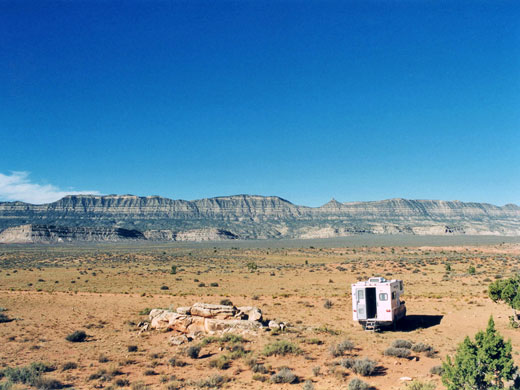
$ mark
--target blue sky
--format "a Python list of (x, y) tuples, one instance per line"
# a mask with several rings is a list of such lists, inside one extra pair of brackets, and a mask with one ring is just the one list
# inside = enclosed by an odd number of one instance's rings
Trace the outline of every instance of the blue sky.
[(319, 206), (333, 197), (340, 201), (373, 200), (397, 197), (491, 202), (499, 205), (520, 202), (520, 2), (508, 1), (362, 1), (330, 2), (278, 1), (94, 2), (1, 1), (0, 10), (0, 200), (23, 200), (39, 203), (76, 192), (160, 195), (177, 199), (190, 199), (244, 193), (281, 196), (298, 204)]

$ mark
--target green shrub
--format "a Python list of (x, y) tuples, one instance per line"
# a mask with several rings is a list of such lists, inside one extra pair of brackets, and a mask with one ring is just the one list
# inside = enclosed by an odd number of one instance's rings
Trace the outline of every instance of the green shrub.
[(301, 349), (296, 345), (286, 340), (279, 340), (272, 343), (268, 344), (264, 346), (263, 352), (265, 356), (279, 355), (284, 356), (288, 354), (297, 354), (301, 353)]
[(364, 376), (370, 376), (374, 374), (376, 370), (377, 363), (367, 358), (363, 358), (365, 359), (357, 359), (354, 363), (351, 368), (354, 373)]
[(443, 363), (443, 368), (442, 381), (448, 390), (456, 390), (464, 388), (469, 382), (474, 389), (499, 389), (504, 388), (505, 382), (510, 381), (518, 369), (514, 364), (512, 356), (512, 346), (510, 341), (504, 341), (503, 337), (496, 331), (494, 322), (492, 316), (489, 321), (486, 331), (480, 331), (475, 336), (475, 342), (467, 336), (464, 340), (458, 347), (453, 360), (448, 356), (446, 362)]
[(253, 380), (262, 382), (266, 382), (268, 379), (268, 377), (264, 375), (258, 374), (254, 374), (252, 378)]
[(233, 304), (231, 300), (227, 299), (222, 299), (220, 302), (221, 305), (229, 306), (233, 306)]
[(36, 380), (32, 385), (38, 389), (39, 390), (52, 390), (61, 389), (65, 387), (65, 385), (59, 381), (55, 379), (42, 377), (40, 377), (36, 379)]
[(150, 308), (146, 308), (142, 309), (139, 313), (139, 315), (149, 315), (152, 309)]
[(282, 367), (279, 371), (271, 376), (271, 381), (274, 383), (296, 383), (298, 380), (297, 376), (288, 368), (286, 367)]
[(386, 356), (390, 356), (402, 358), (407, 358), (411, 355), (410, 349), (402, 348), (389, 347), (384, 351), (384, 355)]
[(129, 380), (120, 378), (115, 381), (115, 385), (118, 387), (128, 387), (130, 384)]
[(171, 267), (170, 274), (176, 274), (177, 272), (177, 267), (176, 265), (172, 265)]
[(251, 370), (255, 373), (266, 374), (268, 371), (264, 364), (260, 363), (255, 363), (251, 368)]
[(13, 320), (10, 318), (6, 315), (2, 313), (0, 313), (0, 323), (5, 323), (10, 322)]
[(55, 368), (52, 366), (45, 363), (33, 363), (27, 366), (14, 368), (7, 367), (3, 372), (4, 376), (11, 382), (15, 383), (19, 383), (31, 385), (34, 385), (43, 373), (53, 371)]
[(130, 352), (137, 352), (138, 350), (138, 346), (134, 345), (131, 345), (127, 346), (127, 351)]
[(78, 330), (66, 336), (66, 340), (70, 342), (84, 342), (87, 337), (87, 335), (85, 331), (81, 330)]

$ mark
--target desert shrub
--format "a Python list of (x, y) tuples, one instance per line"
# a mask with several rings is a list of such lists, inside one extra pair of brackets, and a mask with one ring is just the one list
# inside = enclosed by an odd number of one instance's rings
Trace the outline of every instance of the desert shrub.
[(171, 267), (170, 274), (176, 274), (177, 272), (177, 267), (176, 265), (172, 265)]
[(187, 365), (187, 363), (175, 357), (173, 357), (169, 359), (169, 364), (174, 367), (183, 367)]
[(201, 348), (199, 345), (195, 345), (189, 347), (186, 352), (187, 356), (193, 359), (197, 359), (199, 356)]
[(210, 285), (210, 287), (217, 287), (220, 285), (216, 282), (211, 282)]
[(312, 374), (315, 376), (319, 376), (320, 374), (321, 368), (320, 366), (316, 366), (312, 368)]
[(370, 385), (357, 378), (355, 378), (351, 380), (348, 385), (348, 390), (366, 390), (370, 389)]
[(166, 386), (166, 390), (179, 390), (183, 387), (181, 383), (178, 381), (173, 381)]
[(220, 388), (223, 384), (227, 382), (229, 380), (225, 377), (220, 375), (213, 375), (196, 383), (197, 387), (202, 388)]
[(438, 366), (433, 366), (430, 370), (430, 372), (431, 374), (440, 376), (442, 375), (444, 371), (442, 365), (436, 365)]
[(221, 305), (232, 306), (233, 306), (233, 304), (231, 300), (227, 299), (222, 299), (220, 302)]
[(397, 339), (392, 342), (391, 347), (397, 348), (401, 348), (410, 349), (412, 348), (412, 342), (411, 342), (407, 340)]
[(353, 366), (356, 360), (357, 359), (351, 358), (344, 358), (346, 359), (342, 359), (339, 363), (342, 367), (349, 369)]
[(469, 266), (468, 269), (468, 274), (470, 275), (474, 275), (476, 274), (476, 270), (474, 266)]
[(169, 287), (165, 285), (163, 285), (159, 288), (162, 290), (169, 290)]
[(6, 323), (11, 321), (13, 320), (6, 315), (2, 313), (0, 313), (0, 323)]
[(431, 382), (423, 382), (416, 380), (414, 380), (406, 385), (406, 390), (435, 390), (436, 388), (436, 384)]
[(403, 348), (389, 347), (384, 351), (384, 355), (402, 358), (406, 358), (410, 356), (410, 349)]
[(98, 362), (102, 363), (106, 363), (109, 362), (109, 358), (102, 354), (98, 357)]
[(39, 390), (52, 390), (61, 389), (65, 387), (65, 385), (59, 381), (55, 379), (42, 377), (38, 377), (32, 385), (38, 389)]
[(12, 388), (12, 382), (8, 381), (9, 382), (0, 382), (0, 390), (11, 390)]
[(274, 383), (296, 383), (298, 380), (297, 376), (288, 368), (286, 367), (282, 367), (279, 371), (271, 376), (271, 381)]
[(145, 369), (144, 375), (147, 376), (153, 376), (158, 374), (152, 369), (147, 369), (146, 371)]
[(77, 363), (73, 362), (65, 362), (62, 367), (62, 371), (70, 370), (72, 369), (76, 369), (78, 367)]
[(351, 368), (354, 373), (364, 376), (369, 376), (373, 375), (376, 369), (377, 363), (367, 358), (363, 358), (365, 359), (356, 359), (353, 364)]
[(120, 378), (115, 381), (115, 385), (118, 387), (128, 387), (130, 384), (129, 380)]
[(331, 309), (333, 305), (333, 304), (330, 300), (326, 300), (324, 304), (324, 308), (329, 309)]
[(266, 374), (268, 371), (264, 364), (260, 363), (255, 363), (251, 368), (251, 370), (255, 373)]
[(150, 388), (151, 387), (147, 385), (140, 381), (135, 383), (134, 382), (131, 386), (131, 389), (134, 390), (149, 390)]
[(333, 357), (338, 357), (343, 355), (346, 351), (351, 351), (354, 347), (354, 343), (347, 339), (339, 343), (330, 347), (330, 352)]
[(131, 345), (127, 346), (127, 351), (130, 352), (137, 352), (138, 350), (138, 346), (134, 345)]
[(13, 368), (7, 367), (3, 372), (4, 376), (11, 382), (15, 383), (19, 383), (31, 385), (34, 385), (43, 373), (52, 371), (56, 368), (48, 364), (44, 363), (33, 363), (29, 365), (21, 367)]
[(272, 343), (265, 345), (263, 351), (264, 355), (268, 356), (277, 355), (297, 354), (301, 353), (301, 349), (296, 345), (286, 340), (279, 340)]
[(142, 309), (139, 313), (139, 315), (149, 315), (152, 309), (150, 308), (146, 308)]
[(214, 359), (209, 362), (210, 367), (219, 369), (224, 370), (228, 369), (231, 365), (231, 358), (226, 355), (222, 355)]
[(311, 380), (306, 380), (303, 385), (302, 390), (314, 390), (314, 386)]
[(422, 343), (417, 343), (412, 346), (411, 350), (415, 352), (426, 352), (433, 351), (433, 347), (429, 345)]
[(200, 282), (198, 285), (198, 287), (205, 287), (206, 286), (204, 282)]
[(313, 338), (305, 340), (305, 343), (313, 345), (322, 345), (323, 343), (323, 341), (319, 339), (315, 338)]
[(66, 340), (70, 342), (84, 342), (87, 336), (86, 332), (82, 330), (77, 330), (67, 336), (66, 335)]

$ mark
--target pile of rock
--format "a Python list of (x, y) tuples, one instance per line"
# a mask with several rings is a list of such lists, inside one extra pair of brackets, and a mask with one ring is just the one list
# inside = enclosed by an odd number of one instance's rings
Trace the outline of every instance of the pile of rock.
[(174, 331), (189, 338), (193, 338), (200, 335), (213, 334), (231, 333), (244, 335), (248, 334), (253, 335), (263, 327), (262, 322), (262, 313), (260, 309), (251, 306), (237, 307), (229, 305), (220, 305), (201, 303), (196, 303), (190, 307), (179, 307), (176, 311), (159, 309), (152, 310), (149, 315), (150, 323), (145, 325), (147, 329), (156, 329), (166, 331)]

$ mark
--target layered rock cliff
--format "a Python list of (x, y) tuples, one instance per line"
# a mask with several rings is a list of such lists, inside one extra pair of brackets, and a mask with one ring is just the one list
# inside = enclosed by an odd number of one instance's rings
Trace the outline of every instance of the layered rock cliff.
[(144, 238), (166, 240), (189, 240), (241, 238), (293, 238), (336, 237), (362, 233), (381, 234), (469, 234), (520, 235), (520, 207), (513, 205), (499, 206), (483, 203), (467, 203), (456, 201), (394, 199), (370, 202), (355, 202), (343, 203), (333, 200), (320, 207), (299, 206), (281, 198), (245, 195), (220, 197), (190, 201), (169, 199), (156, 196), (144, 197), (129, 195), (113, 195), (103, 196), (85, 195), (81, 196), (68, 196), (51, 204), (35, 205), (18, 202), (0, 202), (0, 229), (24, 224), (51, 225), (65, 227), (121, 228), (143, 232)]

